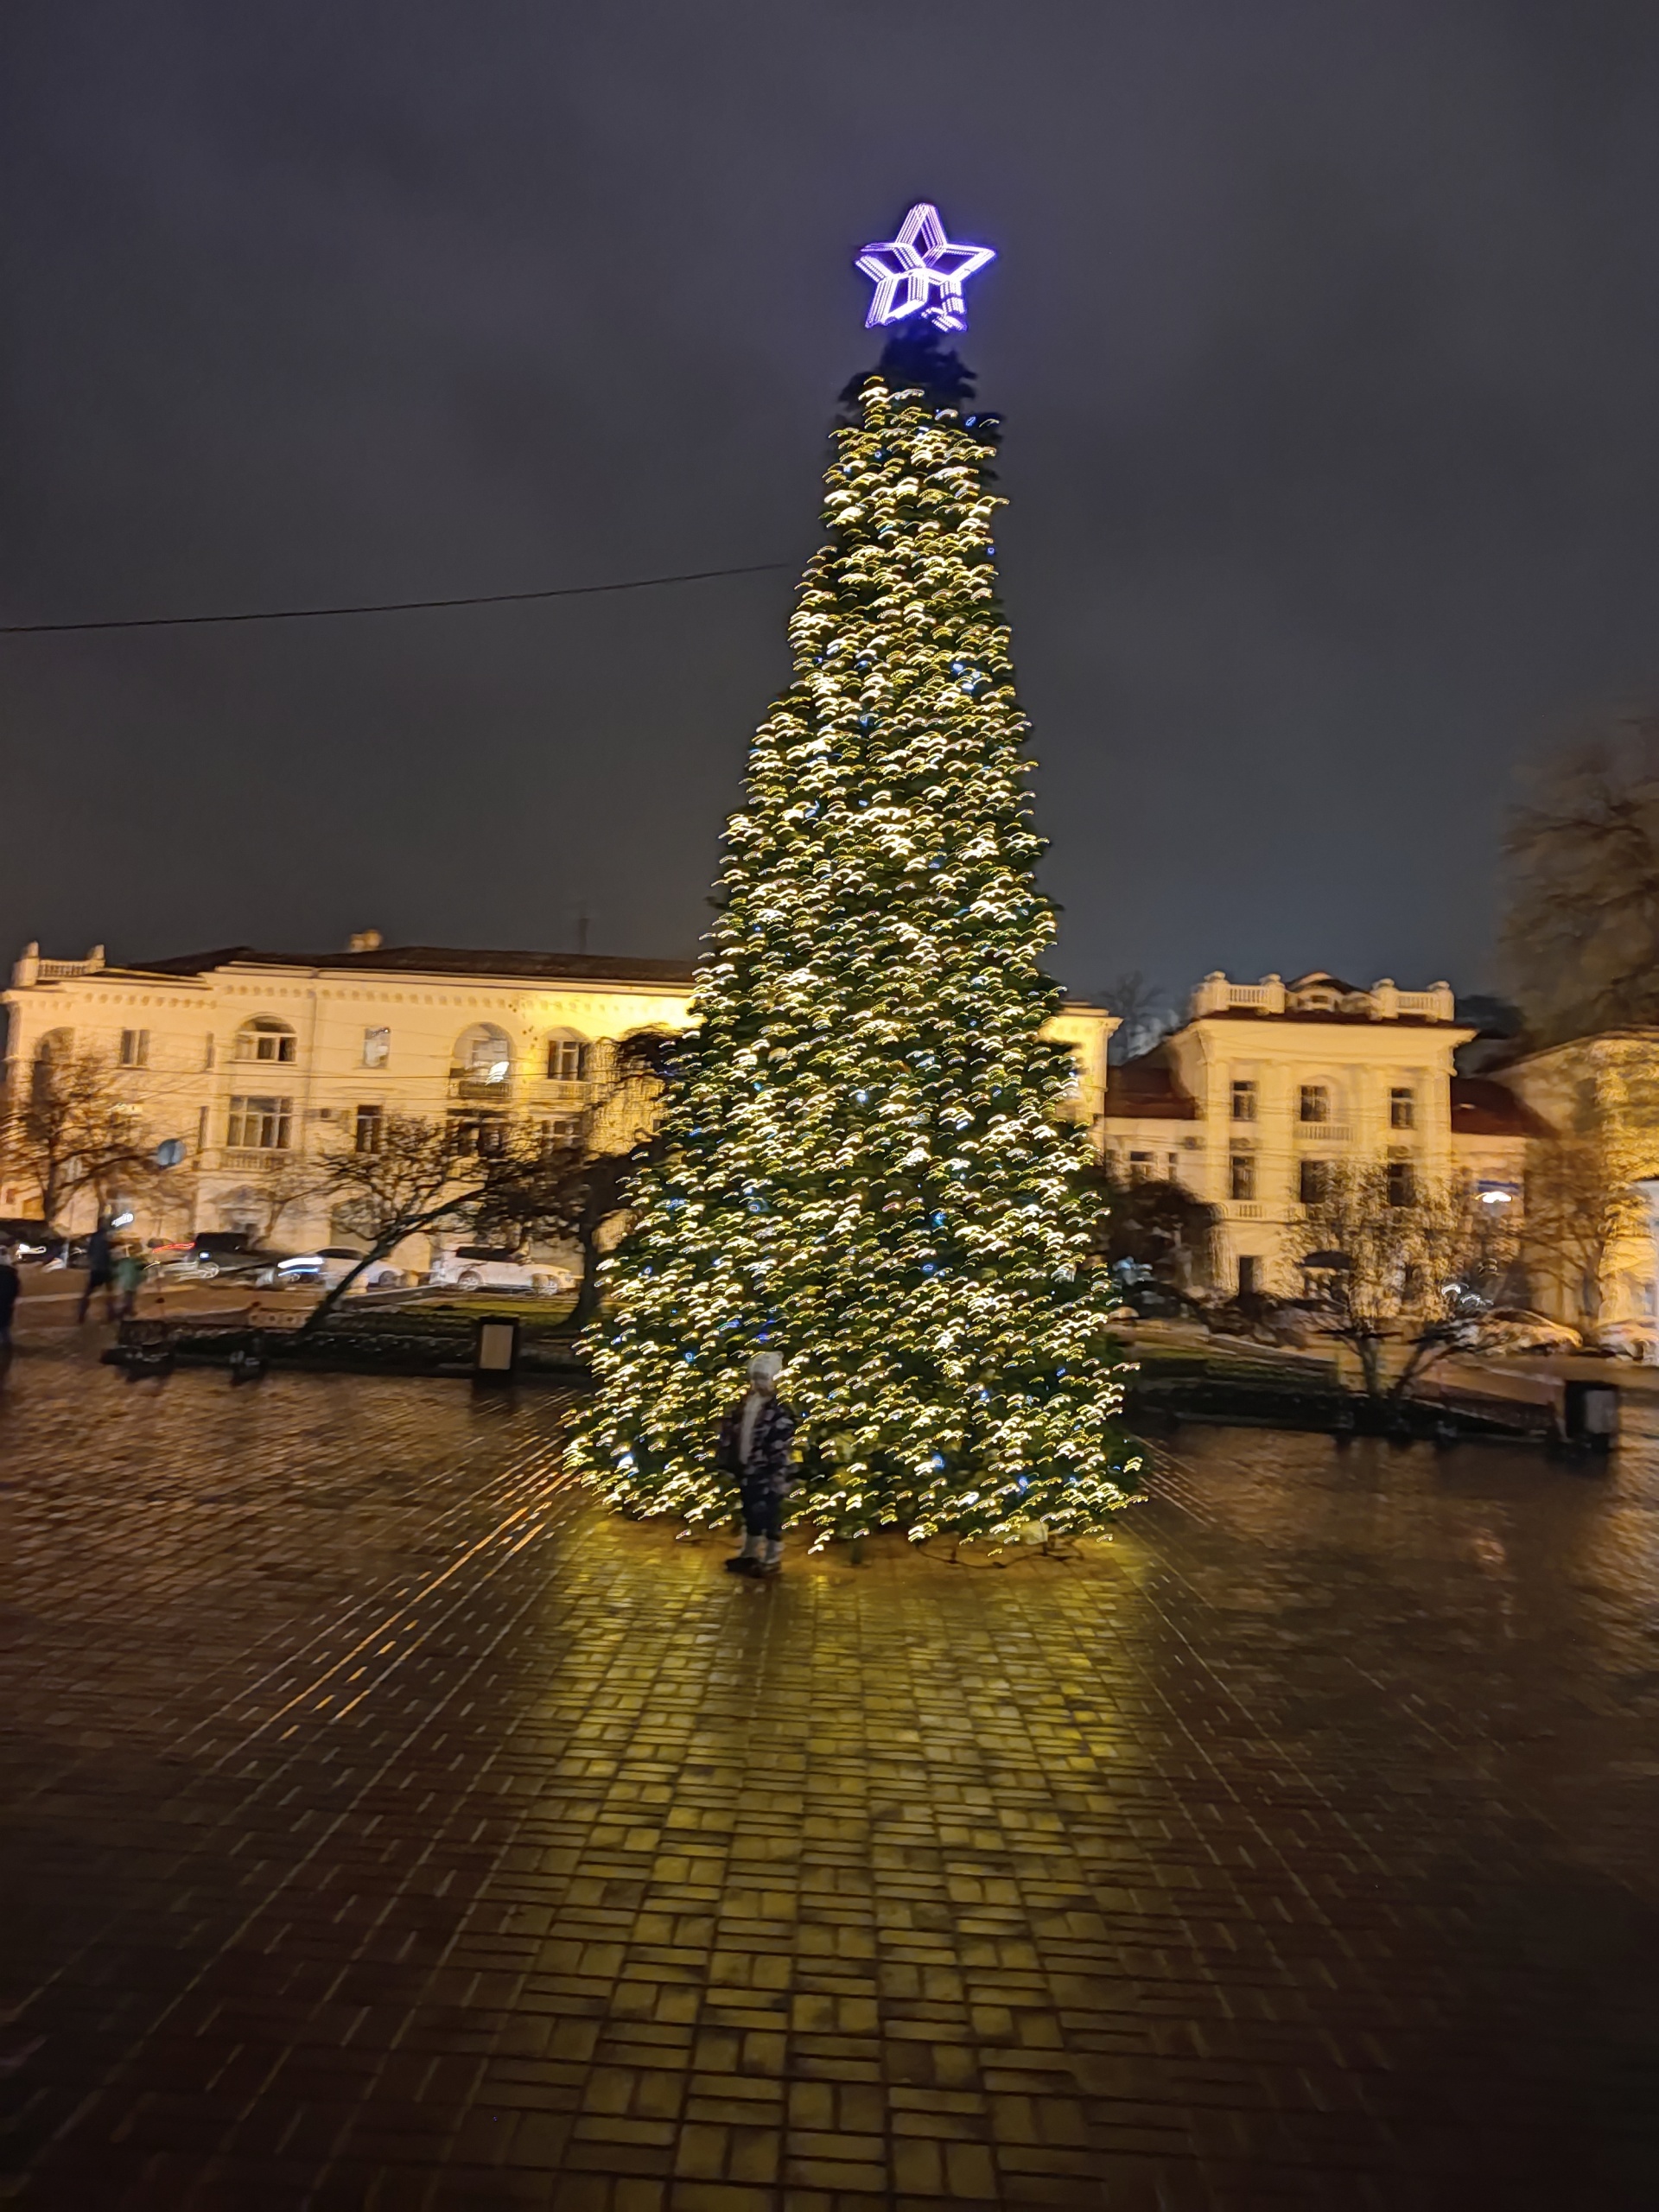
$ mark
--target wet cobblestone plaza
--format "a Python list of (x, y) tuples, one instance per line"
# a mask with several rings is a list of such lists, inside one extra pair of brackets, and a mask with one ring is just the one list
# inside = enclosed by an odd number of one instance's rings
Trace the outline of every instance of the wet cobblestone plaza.
[(45, 1349), (18, 1358), (0, 1402), (5, 1545), (3, 2078), (13, 2201), (44, 2209), (558, 2207), (578, 2212), (828, 2212), (953, 2201), (1104, 2207), (1654, 2206), (1659, 2199), (1659, 1448), (1638, 1445), (1595, 1472), (1517, 1451), (1433, 1452), (1241, 1432), (1183, 1432), (1109, 1548), (984, 1569), (874, 1547), (868, 1565), (800, 1558), (770, 1587), (721, 1574), (721, 1548), (608, 1520), (561, 1475), (556, 1396), (476, 1396), (463, 1384), (284, 1377), (239, 1390), (194, 1372), (155, 1389)]

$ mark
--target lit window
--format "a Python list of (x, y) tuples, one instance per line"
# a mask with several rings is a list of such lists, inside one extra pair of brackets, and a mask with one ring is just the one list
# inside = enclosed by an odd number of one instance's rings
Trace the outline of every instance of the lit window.
[(356, 1110), (354, 1131), (354, 1149), (359, 1153), (378, 1153), (381, 1148), (384, 1129), (384, 1109), (378, 1104), (359, 1105)]
[(1255, 1193), (1255, 1155), (1248, 1153), (1234, 1153), (1230, 1159), (1230, 1197), (1235, 1201), (1249, 1201), (1254, 1199)]
[(292, 1064), (296, 1058), (296, 1042), (294, 1032), (287, 1024), (265, 1017), (249, 1021), (238, 1032), (234, 1057), (239, 1061), (254, 1061)]
[(130, 1068), (146, 1068), (149, 1061), (149, 1033), (147, 1030), (124, 1029), (121, 1034), (119, 1059), (122, 1066)]
[(547, 1073), (550, 1079), (567, 1082), (585, 1081), (588, 1070), (588, 1046), (580, 1040), (565, 1037), (555, 1037), (549, 1040)]
[(362, 1065), (368, 1068), (382, 1068), (388, 1065), (390, 1055), (391, 1030), (385, 1027), (370, 1027), (364, 1030), (362, 1053)]
[(286, 1150), (289, 1144), (291, 1101), (285, 1097), (233, 1096), (230, 1102), (226, 1142), (231, 1149), (266, 1150)]
[(512, 1045), (505, 1032), (494, 1025), (481, 1023), (474, 1025), (457, 1039), (451, 1066), (451, 1080), (461, 1097), (504, 1099), (510, 1089), (513, 1057)]
[(1300, 1162), (1299, 1177), (1299, 1199), (1303, 1205), (1316, 1205), (1325, 1201), (1329, 1187), (1329, 1162), (1320, 1159), (1305, 1159)]
[(1303, 1124), (1319, 1124), (1330, 1121), (1330, 1094), (1326, 1086), (1316, 1084), (1300, 1086), (1299, 1117)]
[(1389, 1118), (1391, 1128), (1408, 1130), (1414, 1128), (1414, 1091), (1409, 1088), (1393, 1088), (1389, 1094)]
[(1254, 1122), (1256, 1117), (1256, 1085), (1253, 1080), (1234, 1080), (1231, 1084), (1231, 1118), (1236, 1122)]
[(500, 1116), (482, 1115), (479, 1116), (452, 1116), (449, 1122), (449, 1145), (455, 1156), (487, 1158), (499, 1156), (505, 1150), (507, 1133), (505, 1122)]
[(1409, 1207), (1414, 1201), (1414, 1179), (1412, 1164), (1406, 1160), (1390, 1160), (1387, 1165), (1387, 1185), (1388, 1203), (1392, 1207)]

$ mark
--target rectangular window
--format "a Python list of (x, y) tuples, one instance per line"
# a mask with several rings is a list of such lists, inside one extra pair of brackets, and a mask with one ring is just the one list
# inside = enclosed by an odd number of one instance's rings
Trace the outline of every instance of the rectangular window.
[(567, 1151), (580, 1145), (582, 1128), (580, 1117), (574, 1116), (554, 1116), (543, 1123), (544, 1148), (550, 1152)]
[(206, 1034), (203, 1065), (204, 1071), (211, 1071), (215, 1067), (216, 1055), (216, 1041), (213, 1033), (210, 1032)]
[(369, 1027), (363, 1031), (362, 1065), (368, 1068), (383, 1068), (388, 1065), (390, 1055), (391, 1030), (385, 1027)]
[(1329, 1163), (1325, 1160), (1310, 1158), (1300, 1160), (1299, 1171), (1299, 1199), (1303, 1205), (1315, 1205), (1323, 1202), (1326, 1196), (1329, 1185)]
[(1409, 1088), (1393, 1088), (1389, 1094), (1389, 1118), (1391, 1128), (1408, 1130), (1414, 1128), (1414, 1091)]
[(1388, 1203), (1392, 1207), (1409, 1207), (1414, 1201), (1414, 1179), (1412, 1164), (1406, 1160), (1391, 1160), (1387, 1163), (1387, 1185)]
[(226, 1142), (231, 1149), (266, 1150), (287, 1150), (290, 1141), (291, 1101), (286, 1097), (233, 1096), (230, 1102)]
[(147, 1030), (124, 1029), (121, 1033), (120, 1065), (135, 1069), (147, 1067), (149, 1059), (149, 1033)]
[(1231, 1118), (1236, 1122), (1253, 1122), (1256, 1117), (1256, 1085), (1253, 1080), (1234, 1080), (1231, 1084)]
[(1235, 1201), (1247, 1201), (1254, 1199), (1255, 1193), (1255, 1165), (1254, 1154), (1247, 1153), (1233, 1153), (1230, 1158), (1230, 1197)]
[(1302, 1085), (1300, 1090), (1299, 1119), (1304, 1124), (1321, 1124), (1330, 1121), (1330, 1094), (1326, 1086), (1318, 1084)]
[(354, 1130), (354, 1149), (359, 1153), (378, 1153), (381, 1148), (384, 1128), (384, 1109), (378, 1104), (359, 1105), (356, 1110)]
[(488, 1158), (499, 1156), (505, 1150), (507, 1133), (505, 1121), (499, 1116), (451, 1116), (448, 1127), (450, 1147), (455, 1156)]
[(586, 1080), (588, 1048), (586, 1045), (574, 1039), (553, 1039), (549, 1043), (547, 1071), (549, 1079), (570, 1082)]
[(209, 1116), (209, 1109), (204, 1105), (199, 1109), (197, 1139), (197, 1149), (199, 1153), (206, 1151), (208, 1141)]
[(1141, 1183), (1152, 1179), (1154, 1157), (1151, 1153), (1144, 1151), (1133, 1151), (1128, 1155), (1129, 1169), (1129, 1180), (1133, 1183)]
[(239, 1061), (292, 1063), (296, 1060), (296, 1041), (293, 1032), (271, 1027), (253, 1026), (241, 1031), (237, 1037), (235, 1057)]

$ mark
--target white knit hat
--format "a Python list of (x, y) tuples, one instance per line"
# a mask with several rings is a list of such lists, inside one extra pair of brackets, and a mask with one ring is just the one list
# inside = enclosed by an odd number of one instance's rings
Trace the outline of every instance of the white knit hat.
[(774, 1351), (763, 1351), (757, 1354), (749, 1363), (748, 1375), (753, 1382), (764, 1383), (775, 1383), (782, 1373), (785, 1363), (782, 1356)]

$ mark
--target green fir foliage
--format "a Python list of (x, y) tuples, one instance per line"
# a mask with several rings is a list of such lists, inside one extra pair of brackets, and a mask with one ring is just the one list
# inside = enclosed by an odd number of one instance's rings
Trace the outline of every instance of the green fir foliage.
[(762, 1345), (785, 1355), (783, 1395), (799, 1412), (803, 1478), (787, 1509), (827, 1540), (897, 1523), (918, 1541), (940, 1532), (1001, 1539), (1035, 1519), (1054, 1535), (1095, 1530), (1135, 1491), (1137, 1463), (1115, 1420), (1122, 1401), (1089, 1253), (1095, 1218), (1069, 1049), (1039, 1034), (1060, 1000), (1038, 963), (1055, 925), (1033, 877), (1042, 844), (1033, 829), (1007, 632), (996, 600), (988, 442), (938, 389), (899, 388), (887, 362), (863, 384), (858, 419), (838, 429), (825, 508), (829, 542), (810, 564), (790, 629), (796, 680), (755, 738), (744, 810), (731, 819), (711, 943), (696, 996), (701, 1027), (669, 1090), (660, 1139), (632, 1193), (638, 1218), (607, 1269), (607, 1313), (589, 1340), (599, 1385), (572, 1448), (576, 1463), (620, 1510), (708, 1523), (732, 1517), (733, 1489), (714, 1469), (715, 1427)]

